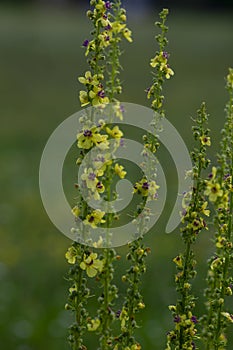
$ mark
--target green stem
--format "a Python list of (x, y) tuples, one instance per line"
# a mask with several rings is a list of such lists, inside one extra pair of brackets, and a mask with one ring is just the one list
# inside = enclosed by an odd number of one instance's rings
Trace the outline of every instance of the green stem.
[[(75, 319), (77, 328), (80, 328), (81, 324), (81, 310), (80, 306), (81, 302), (80, 297), (80, 292), (77, 293), (79, 294), (75, 297)], [(77, 329), (75, 336), (75, 341), (73, 345), (73, 350), (79, 350), (82, 345), (82, 339), (81, 341), (82, 331), (81, 328), (79, 332)], [(77, 281), (75, 281), (75, 288), (77, 291), (80, 291), (80, 288), (82, 280), (82, 271), (78, 266), (78, 272)]]

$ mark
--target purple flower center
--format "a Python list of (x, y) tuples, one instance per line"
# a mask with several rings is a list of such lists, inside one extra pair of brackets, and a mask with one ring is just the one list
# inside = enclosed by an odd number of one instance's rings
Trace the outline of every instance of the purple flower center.
[(104, 98), (105, 96), (104, 90), (100, 90), (98, 93), (98, 95), (100, 98)]
[(94, 216), (90, 216), (89, 220), (87, 221), (92, 222), (94, 221)]
[(149, 183), (148, 182), (144, 182), (142, 185), (142, 188), (148, 190), (149, 188)]
[(227, 180), (230, 176), (229, 172), (228, 175), (227, 173), (224, 177), (224, 180)]
[(195, 227), (198, 227), (200, 222), (197, 220), (195, 220), (193, 224), (194, 224)]
[(180, 323), (181, 319), (179, 315), (176, 315), (174, 318), (174, 322), (176, 323)]
[(84, 130), (83, 135), (86, 137), (91, 137), (92, 135), (92, 131), (90, 130)]
[(195, 325), (198, 321), (197, 319), (196, 316), (192, 316), (191, 319), (191, 320)]
[(116, 317), (119, 318), (121, 314), (121, 310), (117, 310), (119, 311), (116, 311)]
[(96, 178), (96, 177), (95, 173), (91, 173), (88, 175), (88, 179), (92, 181)]
[(163, 52), (163, 56), (166, 60), (167, 59), (169, 58), (169, 54), (165, 51)]
[(89, 40), (86, 39), (83, 43), (82, 45), (83, 47), (87, 47), (89, 44)]
[(108, 37), (107, 35), (105, 38), (105, 41), (109, 41), (110, 39), (109, 35)]
[(102, 189), (103, 188), (103, 184), (100, 182), (98, 182), (96, 186), (98, 189)]
[(106, 9), (111, 9), (111, 2), (110, 1), (106, 1), (105, 5)]
[(120, 147), (123, 147), (125, 144), (124, 138), (123, 140), (121, 137), (120, 142)]
[(105, 28), (105, 30), (111, 30), (112, 28), (110, 24), (108, 24)]
[(104, 163), (105, 162), (105, 158), (103, 156), (99, 156), (93, 161), (97, 162), (101, 162)]
[(120, 110), (123, 114), (125, 111), (125, 109), (123, 105), (120, 105)]

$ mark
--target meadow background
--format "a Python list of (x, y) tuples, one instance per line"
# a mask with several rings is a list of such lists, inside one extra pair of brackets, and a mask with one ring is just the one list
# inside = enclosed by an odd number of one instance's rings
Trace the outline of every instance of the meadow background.
[[(38, 183), (38, 171), (41, 154), (48, 138), (54, 129), (67, 117), (79, 110), (77, 77), (87, 68), (81, 44), (89, 35), (90, 26), (85, 16), (85, 6), (72, 5), (68, 6), (41, 4), (10, 4), (3, 1), (0, 7), (0, 107), (0, 152), (1, 162), (0, 181), (1, 185), (0, 208), (0, 348), (8, 350), (69, 350), (66, 340), (67, 326), (71, 320), (68, 312), (64, 311), (68, 286), (65, 277), (68, 268), (64, 255), (70, 243), (69, 239), (60, 234), (49, 220), (41, 202)], [(173, 7), (169, 18), (169, 41), (170, 63), (176, 74), (165, 87), (167, 117), (179, 131), (187, 145), (191, 149), (191, 118), (204, 99), (207, 103), (210, 119), (212, 142), (211, 158), (214, 163), (214, 155), (217, 151), (221, 128), (224, 122), (224, 106), (227, 100), (224, 77), (229, 66), (233, 66), (233, 34), (232, 8), (215, 10), (202, 7), (183, 8)], [(164, 348), (166, 332), (173, 326), (167, 306), (175, 300), (174, 277), (175, 268), (172, 260), (182, 248), (178, 229), (168, 236), (163, 232), (172, 204), (172, 199), (167, 205), (162, 217), (151, 232), (144, 238), (153, 251), (148, 260), (148, 271), (142, 283), (146, 307), (141, 314), (139, 337), (145, 350)], [(128, 13), (129, 25), (133, 31), (134, 41), (132, 45), (124, 45), (125, 52), (122, 57), (124, 92), (121, 100), (149, 106), (144, 91), (150, 83), (150, 68), (148, 63), (155, 50), (154, 38), (156, 31), (153, 23), (158, 19), (158, 7), (151, 11), (138, 12), (130, 5), (132, 12)], [(199, 294), (204, 285), (206, 261), (211, 252), (209, 243), (212, 231), (201, 233), (196, 249), (199, 264), (198, 275), (193, 289)], [(164, 152), (165, 163), (168, 170), (167, 179), (171, 193), (175, 193), (175, 169)], [(125, 265), (124, 260), (126, 246), (117, 250), (122, 257), (117, 274), (118, 281)], [(72, 192), (76, 173), (75, 169), (70, 168), (69, 179)], [(203, 308), (201, 296), (198, 301), (198, 312)], [(94, 350), (95, 346), (88, 339), (89, 349)], [(233, 344), (233, 337), (229, 338), (229, 350)]]

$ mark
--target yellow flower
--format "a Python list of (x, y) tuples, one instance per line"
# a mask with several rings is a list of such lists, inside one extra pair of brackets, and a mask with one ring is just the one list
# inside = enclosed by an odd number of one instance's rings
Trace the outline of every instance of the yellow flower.
[(95, 173), (92, 168), (87, 169), (86, 167), (84, 170), (84, 172), (81, 176), (81, 179), (86, 182), (86, 186), (94, 192), (96, 190), (96, 186), (98, 182), (98, 180)]
[(76, 217), (78, 217), (80, 213), (80, 210), (78, 206), (74, 206), (76, 207), (72, 208), (71, 213), (72, 211), (72, 214)]
[(156, 183), (155, 181), (147, 181), (144, 177), (140, 182), (136, 182), (136, 183), (134, 186), (134, 193), (136, 193), (140, 194), (145, 197), (149, 197), (150, 200), (155, 199), (157, 194), (157, 190), (159, 187)]
[(120, 19), (124, 22), (126, 22), (127, 18), (125, 14), (122, 14), (120, 17)]
[(120, 22), (116, 21), (111, 24), (113, 32), (116, 34), (117, 34), (121, 32), (125, 29), (126, 25), (127, 24), (121, 24)]
[(85, 77), (79, 77), (78, 79), (81, 84), (87, 85), (91, 85), (95, 86), (94, 85), (98, 86), (100, 82), (101, 79), (103, 79), (103, 75), (99, 76), (99, 79), (98, 80), (98, 76), (95, 74), (93, 77), (90, 71), (88, 71), (85, 73)]
[(69, 264), (75, 264), (77, 256), (77, 252), (76, 249), (72, 246), (71, 246), (66, 253), (65, 256)]
[(79, 92), (79, 98), (81, 103), (81, 107), (83, 107), (89, 104), (90, 103), (87, 92), (82, 90)]
[(145, 308), (145, 304), (143, 302), (139, 302), (138, 305), (139, 309), (144, 309)]
[(161, 60), (159, 55), (156, 55), (155, 57), (151, 59), (150, 63), (151, 67), (155, 68), (160, 62)]
[(233, 322), (233, 315), (227, 312), (223, 312), (221, 313), (225, 318), (226, 316), (227, 320), (231, 322), (232, 324)]
[(182, 257), (179, 255), (173, 259), (173, 262), (180, 268), (184, 267), (183, 266)]
[(97, 129), (94, 125), (91, 129), (85, 129), (80, 133), (77, 136), (78, 144), (77, 144), (79, 148), (88, 149), (90, 149), (94, 144), (99, 148), (102, 150), (104, 150), (108, 148), (109, 144), (108, 140), (107, 142), (108, 135), (102, 135), (98, 133), (97, 134)]
[(93, 319), (92, 318), (89, 322), (88, 320), (87, 327), (88, 331), (96, 331), (100, 325), (101, 321), (100, 323), (100, 320), (97, 318)]
[(202, 213), (207, 216), (211, 215), (210, 214), (210, 210), (206, 209), (208, 204), (207, 200), (206, 202), (204, 202), (201, 208)]
[(222, 247), (226, 246), (226, 238), (221, 236), (218, 236), (216, 244), (217, 249), (218, 248), (224, 248)]
[(105, 31), (101, 33), (101, 35), (100, 33), (98, 37), (101, 42), (102, 46), (104, 47), (108, 47), (110, 44), (110, 42), (112, 38), (112, 32), (108, 31)]
[(210, 266), (211, 270), (214, 270), (220, 267), (221, 265), (222, 267), (222, 265), (225, 260), (223, 257), (223, 260), (219, 258), (215, 258), (212, 262)]
[(203, 145), (207, 146), (211, 146), (211, 141), (209, 136), (203, 135), (200, 137), (200, 140), (202, 144)]
[(150, 64), (153, 68), (157, 67), (158, 65), (159, 70), (163, 72), (165, 75), (166, 79), (168, 79), (175, 74), (174, 73), (174, 72), (170, 67), (167, 62), (168, 62), (167, 57), (168, 59), (168, 54), (165, 52), (160, 52), (160, 53), (155, 56), (155, 57), (151, 59)]
[(131, 346), (131, 350), (141, 350), (141, 346), (138, 342), (137, 344), (135, 344)]
[(105, 187), (101, 181), (98, 181), (97, 185), (96, 183), (96, 189), (98, 193), (103, 193), (105, 191)]
[(164, 70), (165, 70), (165, 75), (166, 79), (170, 79), (170, 77), (174, 75), (174, 72), (170, 67), (166, 66)]
[(194, 231), (198, 231), (203, 228), (206, 228), (208, 231), (208, 227), (206, 225), (205, 221), (201, 218), (197, 218), (199, 217), (195, 218), (194, 219), (191, 223), (190, 222), (187, 226), (187, 228), (192, 229)]
[(210, 175), (209, 174), (209, 178), (211, 179), (212, 182), (216, 177), (217, 171), (217, 168), (216, 167), (212, 167), (212, 171)]
[(151, 181), (149, 182), (149, 186), (148, 195), (149, 199), (156, 199), (157, 192), (157, 188), (158, 190), (160, 186), (157, 185), (155, 181)]
[(121, 138), (123, 136), (123, 132), (120, 130), (118, 126), (114, 126), (112, 130), (108, 127), (106, 127), (106, 130), (109, 135), (114, 138)]
[(90, 51), (94, 51), (96, 46), (95, 43), (95, 41), (93, 40), (89, 42), (86, 48), (85, 56), (89, 56), (88, 55)]
[(103, 239), (101, 235), (98, 240), (98, 241), (93, 243), (93, 247), (97, 248), (101, 248), (103, 245)]
[(104, 173), (107, 167), (107, 166), (112, 164), (112, 160), (110, 159), (111, 155), (110, 153), (106, 153), (105, 155), (99, 154), (96, 157), (93, 161), (93, 165), (95, 169), (97, 176), (103, 176)]
[(92, 213), (87, 215), (86, 219), (84, 220), (84, 224), (89, 225), (93, 228), (96, 228), (98, 224), (103, 223), (106, 221), (103, 218), (105, 214), (105, 213), (98, 209), (97, 209), (92, 212)]
[(120, 318), (119, 316), (121, 323), (121, 330), (124, 331), (126, 330), (126, 322), (128, 321), (129, 317), (127, 312), (125, 308), (123, 308), (120, 314)]
[(77, 137), (78, 143), (79, 144), (77, 144), (79, 148), (90, 149), (93, 145), (95, 140), (94, 136), (96, 131), (96, 128), (94, 127), (90, 129), (85, 129), (80, 133), (78, 133)]
[(219, 209), (225, 209), (227, 210), (229, 206), (229, 194), (227, 190), (222, 197), (221, 199), (221, 203), (219, 205)]
[(120, 165), (118, 163), (114, 165), (116, 166), (115, 167), (114, 169), (116, 174), (122, 179), (124, 178), (127, 173), (128, 172), (124, 171), (124, 167)]
[(93, 141), (98, 148), (102, 150), (105, 150), (109, 148), (109, 142), (107, 141), (108, 137), (108, 135), (102, 135), (98, 133), (97, 133), (93, 135)]
[(95, 253), (90, 253), (90, 255), (86, 256), (88, 255), (84, 254), (84, 258), (82, 262), (80, 263), (80, 267), (81, 269), (86, 271), (87, 275), (91, 278), (96, 276), (98, 272), (101, 272), (103, 268), (103, 261), (96, 258), (99, 256)]
[(105, 12), (105, 8), (106, 10), (105, 6), (105, 2), (103, 0), (99, 0), (97, 4), (96, 3), (95, 8), (101, 12)]
[(121, 120), (123, 120), (123, 116), (124, 108), (119, 101), (115, 103), (113, 107), (114, 110), (116, 114), (116, 118), (117, 117)]
[(222, 197), (223, 195), (223, 190), (221, 188), (220, 184), (210, 181), (208, 181), (207, 184), (206, 189), (204, 193), (205, 195), (209, 196), (209, 200), (212, 202), (214, 202), (216, 201), (218, 197)]
[(132, 31), (127, 28), (126, 27), (123, 31), (123, 35), (127, 41), (128, 40), (130, 42), (132, 42), (133, 41), (131, 35), (132, 35)]
[(174, 305), (169, 305), (168, 307), (170, 311), (171, 311), (175, 312), (176, 310), (176, 306)]
[(98, 86), (98, 87), (94, 85), (91, 91), (89, 91), (89, 97), (91, 98), (91, 102), (93, 106), (95, 106), (101, 104), (105, 104), (109, 103), (109, 101), (108, 97), (105, 96), (105, 93), (103, 89)]

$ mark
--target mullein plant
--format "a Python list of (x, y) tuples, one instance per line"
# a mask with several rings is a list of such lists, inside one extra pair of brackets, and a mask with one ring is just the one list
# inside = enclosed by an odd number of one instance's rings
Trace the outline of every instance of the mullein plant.
[(149, 153), (155, 154), (159, 146), (157, 134), (157, 125), (158, 117), (165, 117), (165, 112), (163, 107), (164, 97), (162, 94), (164, 82), (174, 74), (168, 63), (169, 54), (165, 50), (168, 43), (166, 36), (168, 28), (165, 24), (169, 10), (165, 9), (160, 13), (160, 22), (155, 23), (161, 32), (156, 38), (159, 48), (154, 57), (150, 60), (150, 65), (153, 69), (152, 76), (153, 77), (151, 86), (146, 91), (147, 97), (151, 102), (151, 107), (154, 112), (154, 116), (151, 123), (154, 127), (154, 134), (149, 133), (143, 136), (144, 149), (143, 150), (143, 156), (145, 160), (142, 165), (142, 168), (149, 178), (148, 179), (145, 175), (134, 184), (134, 193), (141, 197), (141, 201), (136, 210), (134, 222), (137, 227), (135, 240), (128, 244), (129, 251), (126, 258), (131, 263), (130, 267), (122, 277), (122, 281), (127, 284), (127, 289), (123, 306), (119, 314), (121, 333), (116, 339), (116, 345), (113, 350), (140, 350), (141, 346), (136, 339), (135, 332), (138, 326), (137, 320), (138, 314), (145, 306), (141, 289), (141, 283), (143, 275), (146, 271), (146, 257), (150, 252), (150, 248), (146, 247), (143, 242), (143, 236), (148, 222), (153, 214), (146, 206), (146, 202), (157, 199), (159, 187), (156, 182), (156, 159), (149, 158)]
[(195, 342), (198, 337), (197, 328), (198, 319), (194, 312), (196, 297), (192, 291), (192, 286), (193, 280), (196, 275), (195, 267), (196, 263), (193, 247), (200, 233), (208, 229), (206, 222), (206, 218), (211, 214), (204, 193), (206, 185), (203, 176), (203, 172), (208, 166), (210, 161), (207, 157), (206, 152), (207, 148), (211, 145), (209, 134), (209, 130), (206, 125), (208, 120), (208, 116), (204, 102), (197, 114), (193, 129), (193, 133), (196, 145), (191, 154), (193, 165), (192, 169), (188, 170), (186, 176), (191, 176), (193, 179), (193, 188), (183, 194), (181, 218), (182, 225), (180, 229), (184, 247), (184, 251), (176, 256), (173, 260), (176, 266), (177, 272), (175, 276), (176, 289), (178, 298), (175, 305), (170, 305), (169, 308), (172, 313), (174, 325), (174, 329), (167, 333), (167, 343), (166, 350), (190, 349), (191, 350), (196, 348)]
[[(116, 317), (113, 309), (114, 301), (117, 297), (117, 287), (112, 283), (114, 270), (113, 262), (119, 258), (114, 249), (106, 248), (100, 252), (92, 250), (89, 245), (98, 248), (104, 245), (110, 246), (112, 242), (105, 242), (101, 236), (97, 242), (92, 242), (90, 236), (88, 239), (88, 227), (94, 228), (104, 226), (109, 230), (114, 219), (114, 214), (105, 212), (99, 209), (92, 210), (87, 204), (80, 188), (77, 184), (77, 204), (73, 207), (72, 212), (76, 220), (83, 220), (83, 231), (78, 241), (91, 244), (81, 244), (75, 241), (67, 251), (66, 257), (71, 267), (68, 274), (68, 278), (70, 282), (68, 301), (65, 308), (73, 311), (75, 319), (69, 330), (69, 342), (73, 350), (87, 349), (84, 343), (85, 335), (89, 332), (95, 332), (99, 335), (100, 349), (112, 349), (112, 323)], [(83, 42), (89, 68), (82, 77), (78, 78), (79, 82), (84, 86), (85, 90), (81, 90), (79, 96), (81, 107), (92, 106), (103, 107), (110, 102), (114, 102), (114, 108), (116, 116), (121, 119), (123, 118), (123, 109), (116, 97), (122, 90), (121, 83), (119, 78), (120, 66), (119, 58), (121, 54), (119, 45), (123, 38), (132, 43), (131, 32), (126, 25), (126, 11), (122, 8), (119, 0), (114, 1), (90, 0), (91, 9), (87, 13), (88, 18), (93, 22), (92, 38)], [(94, 163), (84, 169), (81, 179), (88, 194), (88, 198), (111, 200), (111, 182), (114, 176), (124, 179), (126, 172), (122, 165), (112, 160), (111, 154), (106, 153), (105, 157), (100, 153), (96, 158)], [(96, 146), (100, 151), (107, 150), (111, 140), (115, 141), (115, 148), (119, 147), (123, 134), (117, 125), (113, 126), (107, 124), (102, 119), (95, 124), (92, 110), (90, 115), (85, 114), (79, 119), (84, 128), (77, 134), (77, 145), (80, 150), (80, 155), (76, 163), (80, 164), (89, 151)], [(101, 294), (98, 299), (100, 305), (96, 317), (91, 317), (88, 313), (86, 308), (90, 293), (88, 286), (88, 278), (95, 278), (102, 290)], [(80, 236), (80, 232), (74, 228), (72, 232)], [(84, 242), (81, 241), (84, 236)], [(106, 239), (110, 239), (110, 235)]]
[(211, 349), (218, 350), (226, 349), (227, 341), (226, 334), (227, 326), (233, 322), (233, 310), (229, 311), (226, 304), (228, 299), (232, 296), (233, 284), (232, 272), (233, 268), (233, 246), (232, 242), (233, 228), (233, 222), (232, 218), (233, 208), (233, 185), (232, 181), (233, 175), (233, 69), (231, 68), (227, 76), (226, 85), (229, 95), (229, 101), (226, 107), (226, 120), (225, 125), (222, 131), (222, 138), (220, 146), (220, 151), (218, 155), (218, 166), (213, 166), (206, 182), (205, 194), (208, 198), (214, 209), (214, 222), (216, 231), (214, 239), (215, 248), (215, 252), (208, 262), (208, 270), (207, 281), (208, 287), (205, 292), (207, 312), (202, 321), (203, 329), (202, 336), (204, 343), (204, 349), (209, 350)]

